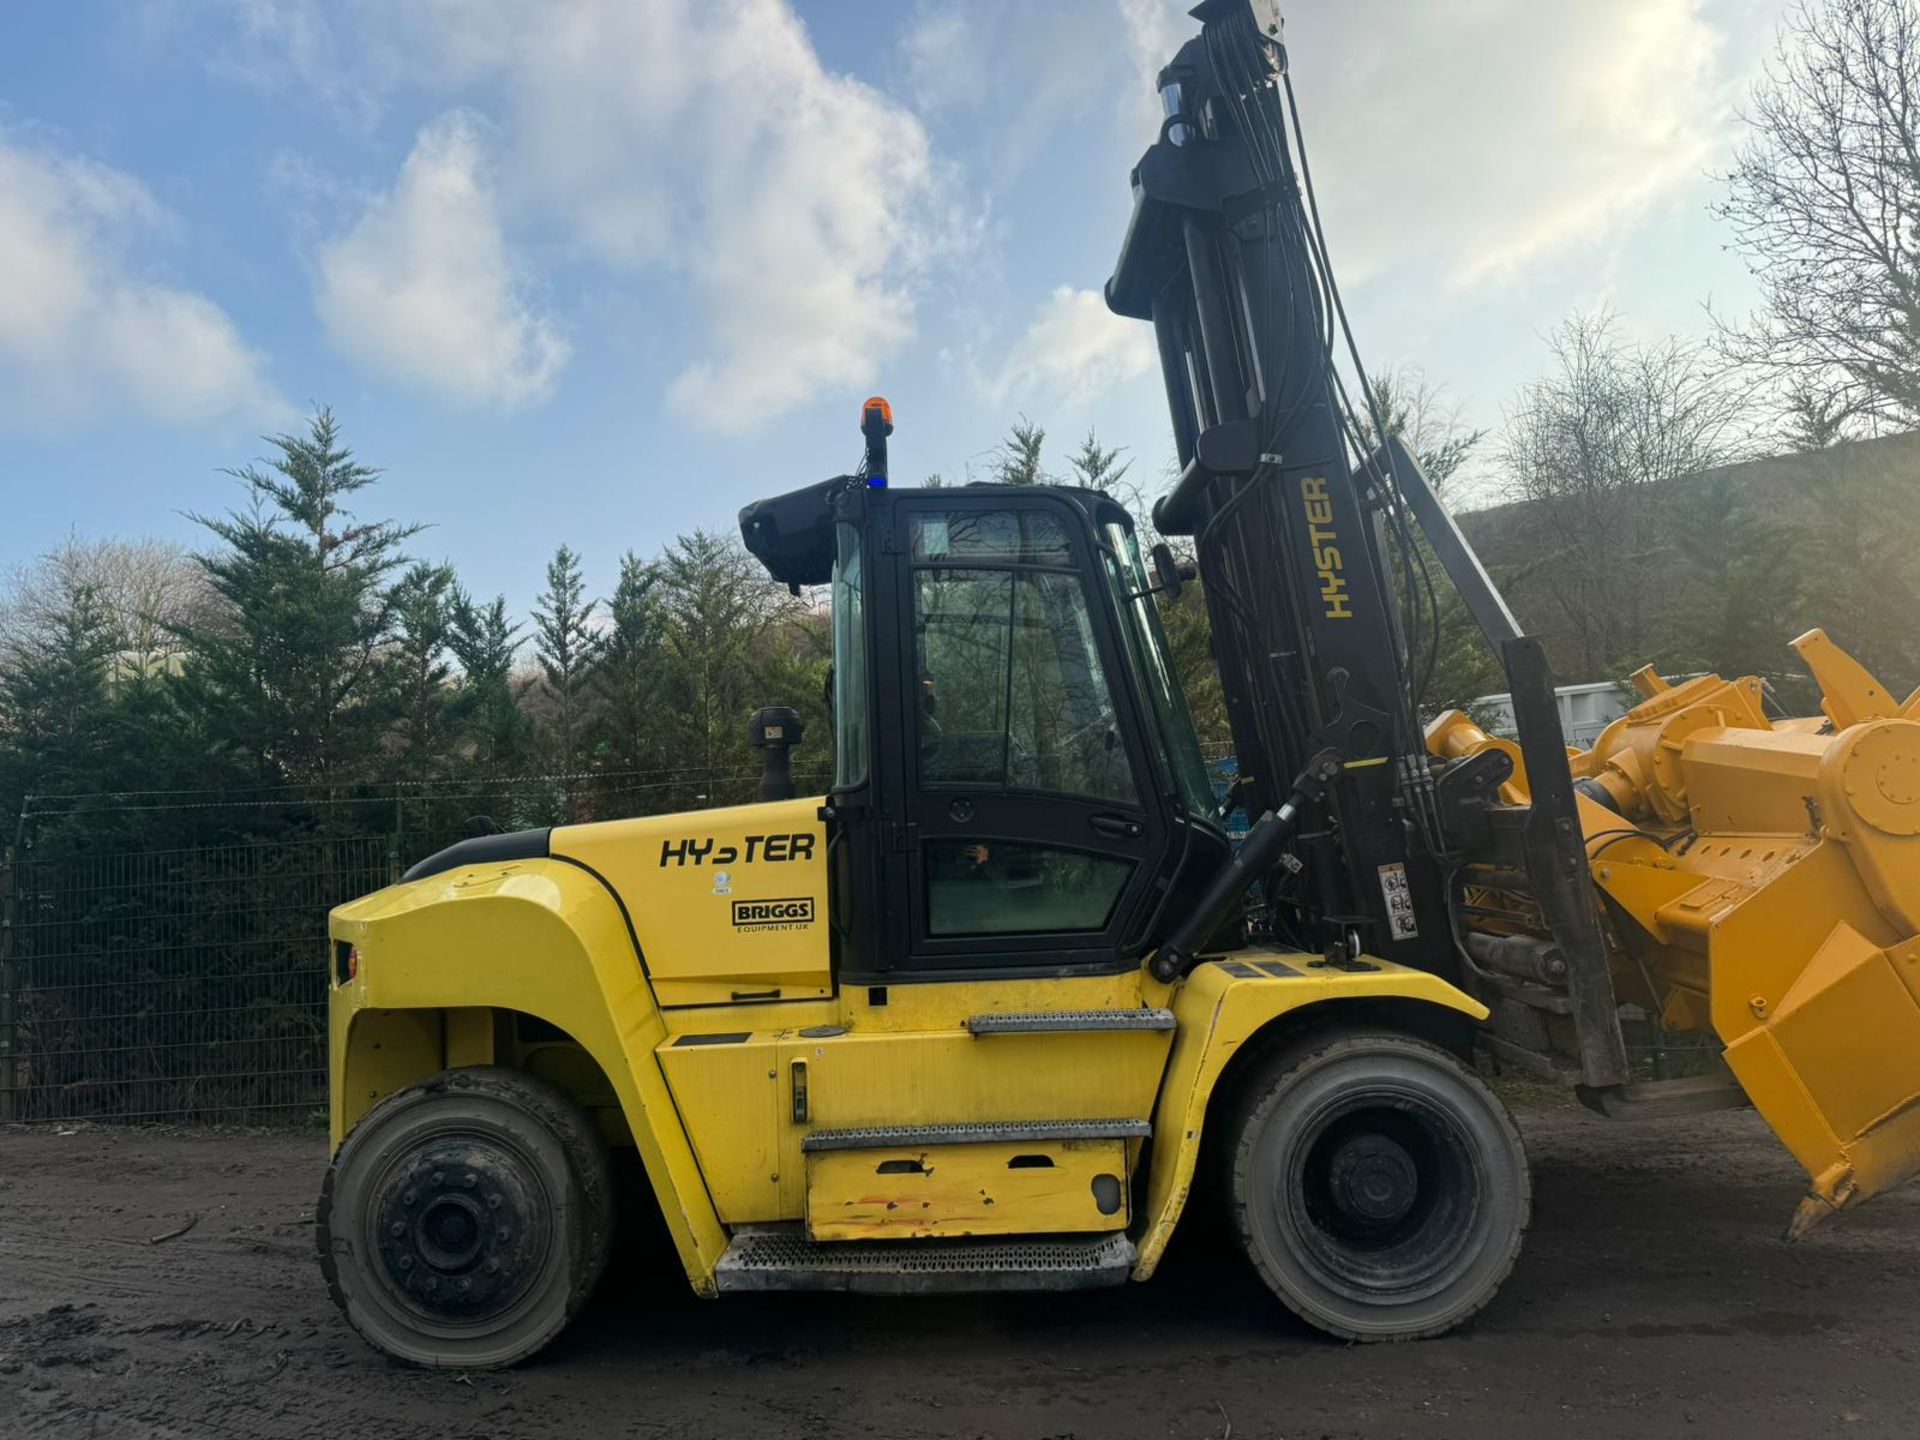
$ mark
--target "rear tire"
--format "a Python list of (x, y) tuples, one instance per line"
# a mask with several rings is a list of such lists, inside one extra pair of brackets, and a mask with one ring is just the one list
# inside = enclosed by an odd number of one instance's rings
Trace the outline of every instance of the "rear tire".
[(1490, 1301), (1515, 1263), (1530, 1216), (1530, 1178), (1523, 1144), (1504, 1105), (1473, 1072), (1444, 1050), (1402, 1033), (1341, 1030), (1311, 1036), (1280, 1053), (1249, 1083), (1231, 1130), (1227, 1198), (1242, 1243), (1258, 1274), (1288, 1309), (1317, 1329), (1349, 1341), (1409, 1340), (1434, 1336), (1460, 1325)]
[(349, 1322), (369, 1343), (397, 1360), (429, 1367), (471, 1369), (510, 1366), (534, 1354), (557, 1335), (586, 1302), (606, 1265), (613, 1232), (612, 1191), (605, 1149), (590, 1123), (566, 1095), (545, 1081), (501, 1067), (450, 1070), (383, 1101), (351, 1131), (329, 1167), (316, 1211), (316, 1240), (329, 1292)]

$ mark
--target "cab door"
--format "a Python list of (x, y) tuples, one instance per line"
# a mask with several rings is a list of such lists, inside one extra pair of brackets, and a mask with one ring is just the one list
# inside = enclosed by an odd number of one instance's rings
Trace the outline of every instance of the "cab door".
[(1139, 711), (1126, 687), (1111, 603), (1100, 587), (1095, 536), (1085, 516), (1062, 496), (997, 490), (929, 493), (896, 499), (891, 546), (902, 619), (897, 660), (903, 681), (901, 792), (885, 869), (893, 955), (908, 973), (995, 976), (1029, 970), (1121, 968), (1164, 882), (1167, 836)]

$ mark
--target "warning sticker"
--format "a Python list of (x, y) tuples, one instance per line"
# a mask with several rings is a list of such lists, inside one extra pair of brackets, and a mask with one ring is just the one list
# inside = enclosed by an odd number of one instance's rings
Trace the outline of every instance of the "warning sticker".
[(1411, 891), (1404, 864), (1392, 863), (1378, 866), (1381, 888), (1393, 939), (1397, 941), (1417, 938), (1418, 931)]

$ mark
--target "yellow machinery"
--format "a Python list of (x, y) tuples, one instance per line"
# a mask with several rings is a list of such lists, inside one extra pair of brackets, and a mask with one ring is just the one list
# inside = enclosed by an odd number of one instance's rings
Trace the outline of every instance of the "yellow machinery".
[[(858, 470), (745, 508), (742, 538), (777, 581), (825, 588), (833, 627), (832, 786), (795, 799), (785, 755), (800, 738), (793, 711), (760, 711), (749, 733), (768, 761), (759, 805), (472, 838), (332, 915), (331, 1164), (316, 1215), (322, 1267), (347, 1318), (385, 1352), (425, 1365), (508, 1365), (552, 1339), (594, 1288), (615, 1226), (608, 1149), (632, 1147), (691, 1284), (703, 1296), (778, 1289), (1051, 1291), (1148, 1279), (1198, 1187), (1278, 1300), (1313, 1326), (1351, 1341), (1440, 1334), (1487, 1305), (1517, 1258), (1531, 1203), (1525, 1151), (1475, 1055), (1567, 1082), (1608, 1116), (1754, 1103), (1813, 1178), (1794, 1230), (1907, 1177), (1920, 1161), (1920, 698), (1900, 703), (1816, 631), (1797, 646), (1826, 694), (1822, 717), (1770, 720), (1757, 681), (1639, 679), (1645, 700), (1586, 752), (1568, 757), (1541, 646), (1519, 630), (1403, 446), (1354, 414), (1329, 348), (1341, 321), (1278, 40), (1241, 0), (1202, 0), (1200, 30), (1159, 77), (1167, 121), (1133, 173), (1134, 213), (1106, 294), (1110, 307), (1155, 328), (1181, 475), (1153, 512), (1161, 535), (1191, 538), (1239, 772), (1226, 796), (1212, 790), (1155, 608), (1194, 575), (1102, 492), (1049, 486), (888, 487), (889, 407), (868, 401)], [(1457, 713), (1420, 725), (1415, 697), (1438, 638), (1431, 556), (1506, 663), (1519, 739), (1494, 739)], [(1683, 1080), (1635, 1073), (1622, 1013), (1724, 1041), (1725, 1067)]]
[[(1738, 1088), (1709, 1079), (1683, 1093), (1683, 1103), (1750, 1100), (1808, 1172), (1813, 1184), (1790, 1229), (1797, 1236), (1826, 1215), (1897, 1184), (1920, 1169), (1920, 692), (1902, 703), (1818, 629), (1793, 644), (1823, 692), (1822, 716), (1770, 721), (1759, 679), (1701, 676), (1672, 687), (1648, 670), (1634, 676), (1644, 700), (1571, 762), (1592, 878), (1607, 903), (1607, 951), (1616, 993), (1642, 1006), (1665, 1029), (1717, 1035)], [(1490, 876), (1482, 887), (1468, 871), (1469, 898), (1479, 910), (1467, 947), (1486, 964), (1489, 983), (1525, 1001), (1538, 957), (1551, 952), (1538, 917)], [(1514, 766), (1507, 799), (1527, 803), (1525, 764), (1513, 742), (1492, 738), (1460, 712), (1449, 712), (1427, 731), (1433, 754), (1452, 759), (1504, 749)], [(1578, 1054), (1570, 1026), (1562, 1024), (1559, 1053)]]

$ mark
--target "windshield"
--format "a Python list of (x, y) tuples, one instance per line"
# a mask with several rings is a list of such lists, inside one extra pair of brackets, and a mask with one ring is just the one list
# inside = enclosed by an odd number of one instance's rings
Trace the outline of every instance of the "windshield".
[(832, 703), (834, 738), (834, 790), (846, 790), (866, 783), (870, 749), (867, 663), (860, 534), (854, 525), (843, 522), (837, 526), (836, 556), (831, 585), (833, 642)]
[(1169, 658), (1167, 644), (1153, 596), (1147, 593), (1150, 583), (1133, 529), (1111, 519), (1103, 527), (1110, 576), (1125, 618), (1129, 656), (1154, 709), (1159, 750), (1175, 780), (1181, 798), (1191, 815), (1210, 816), (1214, 807), (1213, 794), (1188, 707)]

